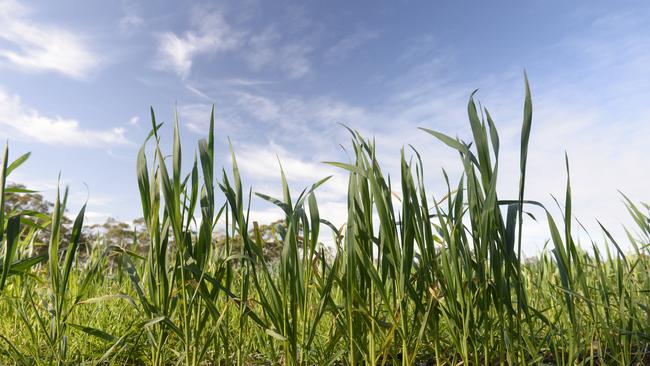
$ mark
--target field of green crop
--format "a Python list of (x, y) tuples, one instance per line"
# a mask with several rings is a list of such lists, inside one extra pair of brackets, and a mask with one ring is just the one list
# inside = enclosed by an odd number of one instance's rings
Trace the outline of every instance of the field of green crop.
[[(615, 238), (602, 226), (604, 241), (583, 248), (571, 237), (579, 223), (573, 220), (568, 160), (566, 191), (560, 217), (554, 217), (540, 203), (528, 200), (525, 193), (527, 153), (532, 124), (532, 102), (526, 81), (517, 197), (498, 198), (499, 136), (490, 114), (469, 99), (468, 115), (474, 140), (468, 143), (425, 128), (433, 143), (442, 143), (456, 151), (464, 173), (459, 181), (450, 181), (446, 173), (440, 176), (447, 184), (447, 191), (436, 195), (425, 190), (423, 163), (416, 150), (402, 150), (400, 175), (389, 180), (376, 156), (374, 143), (351, 129), (351, 162), (328, 162), (349, 174), (347, 224), (336, 228), (318, 208), (318, 188), (328, 181), (319, 181), (301, 192), (291, 192), (281, 170), (283, 197), (270, 197), (244, 188), (233, 151), (232, 162), (215, 162), (213, 117), (206, 139), (200, 140), (192, 167), (182, 167), (178, 121), (173, 124), (172, 151), (160, 151), (164, 129), (151, 112), (152, 130), (137, 156), (137, 182), (146, 230), (146, 243), (136, 234), (130, 243), (107, 245), (104, 237), (83, 238), (84, 207), (65, 231), (67, 188), (58, 194), (50, 217), (41, 212), (9, 210), (4, 203), (7, 195), (31, 195), (29, 190), (7, 185), (7, 178), (29, 155), (12, 160), (6, 147), (1, 166), (0, 199), (0, 363), (22, 365), (240, 365), (263, 364), (310, 365), (543, 365), (650, 365), (650, 208), (622, 197), (636, 225), (625, 238)], [(549, 245), (535, 260), (522, 261), (522, 223), (530, 208), (547, 215)], [(253, 194), (278, 206), (285, 214), (285, 223), (269, 238), (248, 215)], [(278, 260), (269, 260), (263, 253), (270, 240), (282, 247)], [(334, 236), (335, 249), (327, 250), (321, 243)]]

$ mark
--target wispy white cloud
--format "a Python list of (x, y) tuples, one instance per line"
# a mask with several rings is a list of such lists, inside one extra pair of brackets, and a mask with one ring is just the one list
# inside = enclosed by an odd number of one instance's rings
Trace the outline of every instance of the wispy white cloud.
[(268, 85), (273, 84), (273, 82), (265, 80), (248, 79), (242, 78), (230, 78), (222, 81), (227, 85), (247, 87), (250, 86), (255, 86)]
[(0, 40), (5, 42), (0, 44), (0, 62), (24, 71), (35, 72), (51, 71), (60, 73), (70, 77), (80, 79), (85, 77), (99, 66), (101, 61), (99, 56), (91, 50), (83, 39), (74, 33), (61, 27), (36, 23), (28, 19), (31, 10), (24, 5), (13, 0), (0, 0)]
[(273, 68), (285, 74), (290, 78), (296, 79), (307, 75), (311, 70), (311, 63), (309, 60), (309, 54), (313, 52), (313, 47), (299, 40), (287, 40), (277, 31), (275, 27), (268, 27), (263, 32), (253, 35), (248, 39), (247, 46), (244, 57), (252, 69), (258, 71), (264, 68)]
[[(330, 98), (320, 98), (316, 100), (289, 95), (284, 96), (263, 94), (241, 90), (222, 94), (214, 98), (219, 102), (215, 104), (215, 122), (220, 135), (230, 136), (236, 139), (240, 133), (264, 133), (269, 139), (278, 138), (283, 143), (292, 137), (299, 136), (316, 142), (320, 138), (309, 131), (310, 127), (318, 126), (322, 131), (337, 126), (336, 122), (344, 122), (353, 120), (354, 113), (364, 114), (362, 110), (334, 100)], [(207, 132), (212, 104), (208, 103), (190, 103), (179, 105), (178, 109), (181, 123), (191, 131), (202, 135)]]
[(118, 19), (117, 26), (120, 33), (126, 36), (130, 36), (137, 32), (138, 30), (142, 29), (145, 24), (145, 20), (141, 14), (142, 12), (140, 6), (140, 4), (132, 0), (122, 0), (121, 8), (123, 13), (122, 17)]
[(311, 72), (311, 64), (307, 56), (314, 50), (310, 45), (295, 43), (294, 44), (290, 44), (283, 47), (279, 55), (280, 67), (289, 77), (295, 79), (300, 78)]
[[(363, 107), (350, 104), (330, 96), (311, 98), (290, 94), (282, 94), (256, 92), (256, 88), (238, 88), (239, 90), (216, 93), (214, 99), (218, 101), (215, 105), (215, 123), (220, 135), (255, 141), (259, 138), (274, 140), (283, 145), (287, 144), (305, 146), (319, 153), (324, 145), (330, 146), (335, 137), (346, 138), (346, 131), (339, 123), (357, 127), (363, 130), (372, 119), (371, 114)], [(179, 105), (180, 122), (193, 132), (204, 135), (208, 127), (211, 103), (191, 103)]]
[[(374, 111), (344, 101), (332, 96), (318, 96), (313, 98), (292, 94), (261, 93), (252, 91), (237, 91), (227, 95), (221, 105), (228, 105), (226, 113), (230, 122), (226, 124), (245, 139), (246, 134), (241, 135), (241, 131), (248, 131), (249, 139), (252, 131), (257, 137), (267, 141), (274, 140), (284, 146), (291, 146), (293, 151), (298, 154), (303, 154), (306, 148), (316, 156), (321, 156), (325, 152), (338, 147), (336, 141), (346, 141), (348, 132), (340, 125), (345, 124), (366, 131), (373, 121)], [(219, 113), (224, 112), (220, 106)]]
[[(228, 17), (220, 10), (206, 11), (205, 7), (195, 7), (190, 18), (191, 27), (184, 32), (167, 31), (158, 34), (158, 57), (154, 65), (159, 69), (173, 71), (186, 80), (190, 75), (194, 62), (197, 57), (229, 52), (237, 58), (244, 61), (253, 72), (273, 71), (291, 79), (299, 79), (311, 73), (312, 65), (310, 58), (316, 48), (308, 36), (298, 32), (306, 32), (303, 25), (296, 23), (289, 26), (277, 27), (275, 23), (259, 28), (255, 26), (243, 29), (240, 24)], [(341, 53), (348, 51), (342, 48), (355, 48), (355, 42), (364, 41), (359, 39), (349, 41), (339, 47)], [(288, 14), (290, 20), (296, 15)], [(246, 80), (239, 77), (232, 80)]]
[(120, 31), (125, 34), (131, 34), (137, 29), (141, 27), (144, 23), (143, 18), (136, 14), (126, 14), (119, 20), (118, 25)]
[(94, 129), (84, 129), (79, 121), (70, 118), (45, 116), (35, 109), (24, 106), (18, 95), (11, 95), (0, 88), (0, 124), (5, 132), (13, 137), (41, 143), (71, 146), (84, 146), (88, 147), (126, 144), (130, 144), (123, 128), (116, 128), (100, 130)]
[(367, 28), (361, 28), (350, 34), (345, 36), (328, 49), (325, 53), (325, 59), (330, 62), (334, 63), (344, 61), (352, 52), (380, 36), (380, 32), (366, 29)]
[(158, 35), (158, 49), (160, 58), (156, 66), (162, 69), (170, 70), (185, 78), (190, 74), (194, 57), (205, 54), (214, 54), (235, 48), (240, 42), (242, 34), (236, 31), (227, 23), (223, 14), (219, 11), (205, 12), (194, 9), (191, 21), (193, 28), (180, 35), (173, 32), (165, 32)]
[(144, 25), (144, 19), (140, 15), (129, 9), (118, 21), (118, 30), (124, 35), (129, 36), (134, 34), (137, 30), (141, 29)]
[(433, 34), (425, 34), (423, 35), (419, 35), (407, 41), (404, 48), (398, 57), (398, 60), (402, 62), (422, 62), (420, 61), (431, 57), (440, 43)]
[(200, 98), (207, 101), (211, 101), (212, 99), (204, 92), (194, 85), (188, 82), (184, 83), (185, 88)]
[(285, 94), (275, 95), (240, 91), (233, 93), (235, 103), (241, 112), (260, 121), (273, 123), (288, 128), (295, 128), (300, 130), (307, 127), (333, 125), (340, 123), (348, 123), (358, 125), (364, 125), (369, 120), (369, 113), (366, 108), (348, 103), (337, 98), (326, 96), (322, 96), (311, 98)]
[(277, 121), (284, 116), (282, 116), (282, 105), (273, 99), (261, 95), (245, 92), (235, 92), (235, 98), (239, 107), (258, 120), (267, 122), (272, 121)]
[(330, 175), (334, 174), (333, 170), (320, 163), (306, 161), (291, 154), (275, 143), (267, 146), (253, 145), (246, 145), (240, 146), (237, 150), (237, 158), (239, 167), (250, 176), (259, 179), (278, 179), (280, 176), (280, 163), (288, 176), (299, 181), (316, 181)]
[(258, 34), (252, 35), (247, 41), (250, 51), (246, 58), (248, 63), (254, 70), (258, 70), (272, 62), (274, 60), (275, 52), (274, 47), (281, 39), (280, 33), (272, 27), (269, 27)]
[(211, 109), (211, 105), (200, 103), (196, 103), (192, 104), (187, 104), (180, 106), (178, 111), (180, 120), (190, 131), (201, 134), (205, 134), (208, 130), (209, 126), (209, 118)]

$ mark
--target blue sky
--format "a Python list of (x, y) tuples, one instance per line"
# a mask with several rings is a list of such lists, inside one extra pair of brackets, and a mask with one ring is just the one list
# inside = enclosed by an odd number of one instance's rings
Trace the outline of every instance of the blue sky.
[[(617, 188), (637, 200), (647, 200), (647, 168), (650, 104), (650, 6), (641, 1), (617, 2), (601, 1), (451, 2), (227, 1), (223, 2), (101, 1), (23, 2), (0, 0), (0, 137), (10, 140), (12, 155), (32, 150), (32, 160), (14, 178), (52, 197), (59, 170), (65, 183), (71, 185), (73, 206), (82, 204), (89, 188), (89, 221), (100, 222), (110, 215), (126, 221), (140, 216), (134, 167), (136, 151), (149, 129), (148, 108), (153, 105), (160, 120), (169, 122), (178, 110), (186, 156), (192, 156), (198, 139), (205, 135), (211, 104), (215, 104), (219, 165), (229, 165), (225, 142), (231, 137), (246, 181), (257, 191), (275, 194), (280, 191), (276, 155), (281, 159), (292, 185), (298, 189), (332, 173), (335, 178), (318, 193), (323, 212), (335, 222), (344, 221), (346, 179), (343, 173), (319, 163), (324, 160), (347, 160), (339, 144), (347, 144), (347, 132), (337, 123), (344, 123), (376, 138), (387, 172), (396, 172), (400, 148), (410, 143), (423, 153), (431, 195), (442, 192), (441, 166), (458, 176), (457, 155), (417, 129), (420, 125), (469, 139), (465, 105), (472, 90), (479, 88), (478, 99), (489, 109), (502, 133), (500, 197), (516, 196), (519, 134), (523, 102), (523, 69), (527, 70), (531, 82), (535, 109), (529, 161), (528, 198), (551, 204), (550, 193), (562, 197), (565, 181), (563, 153), (570, 154), (575, 213), (599, 240), (595, 217), (620, 234), (620, 223), (628, 223)], [(541, 247), (545, 238), (545, 223), (529, 224), (529, 250)], [(281, 213), (260, 202), (254, 202), (254, 214), (261, 222), (279, 217)]]

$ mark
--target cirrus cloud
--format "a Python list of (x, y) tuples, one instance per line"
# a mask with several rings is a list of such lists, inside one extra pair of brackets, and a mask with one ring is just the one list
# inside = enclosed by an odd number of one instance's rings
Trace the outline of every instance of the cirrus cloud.
[(83, 39), (70, 31), (57, 26), (36, 23), (27, 18), (30, 13), (30, 9), (13, 0), (0, 0), (0, 21), (3, 25), (0, 30), (0, 62), (18, 69), (29, 72), (56, 72), (77, 79), (82, 79), (101, 64), (98, 56), (90, 50)]
[(190, 75), (194, 56), (205, 54), (215, 54), (219, 52), (232, 49), (239, 44), (241, 35), (237, 31), (233, 30), (225, 20), (223, 14), (219, 12), (200, 13), (195, 9), (192, 19), (195, 29), (188, 31), (181, 35), (169, 31), (158, 35), (158, 50), (160, 58), (156, 65), (159, 69), (170, 70), (185, 78)]

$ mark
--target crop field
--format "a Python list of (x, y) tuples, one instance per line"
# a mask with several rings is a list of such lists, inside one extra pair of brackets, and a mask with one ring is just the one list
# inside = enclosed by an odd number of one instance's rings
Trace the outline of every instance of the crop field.
[[(566, 168), (566, 194), (557, 201), (563, 214), (554, 216), (542, 204), (528, 199), (525, 192), (529, 136), (534, 129), (532, 100), (526, 80), (521, 131), (517, 197), (498, 197), (499, 136), (491, 115), (470, 97), (467, 111), (473, 139), (469, 143), (423, 127), (420, 132), (431, 136), (431, 143), (444, 144), (456, 152), (463, 173), (458, 182), (441, 173), (439, 179), (446, 182), (447, 192), (429, 192), (424, 185), (425, 164), (416, 150), (402, 149), (400, 174), (389, 178), (376, 158), (374, 142), (351, 129), (350, 162), (324, 162), (347, 173), (347, 222), (338, 228), (318, 206), (319, 187), (328, 183), (326, 178), (299, 192), (291, 191), (281, 168), (282, 198), (254, 192), (241, 180), (234, 149), (230, 162), (215, 161), (214, 116), (198, 147), (181, 146), (178, 120), (170, 126), (160, 124), (151, 111), (151, 132), (139, 151), (133, 183), (138, 185), (145, 232), (115, 245), (104, 235), (84, 235), (84, 207), (78, 212), (66, 212), (68, 190), (61, 187), (50, 213), (12, 208), (5, 202), (9, 197), (35, 194), (27, 188), (7, 184), (15, 169), (27, 161), (28, 154), (17, 157), (5, 146), (0, 177), (0, 364), (17, 365), (623, 365), (650, 365), (650, 220), (647, 205), (621, 197), (636, 226), (627, 228), (627, 237), (613, 237), (605, 227), (593, 236), (604, 240), (578, 244), (573, 235), (581, 224), (573, 218), (568, 158)], [(522, 259), (523, 219), (532, 209), (540, 222), (547, 222), (548, 246), (533, 260)], [(255, 197), (276, 205), (286, 214), (281, 223), (271, 226), (249, 220), (250, 202)], [(192, 166), (182, 166), (182, 153), (196, 155)], [(277, 258), (267, 256), (269, 246), (279, 247)]]

